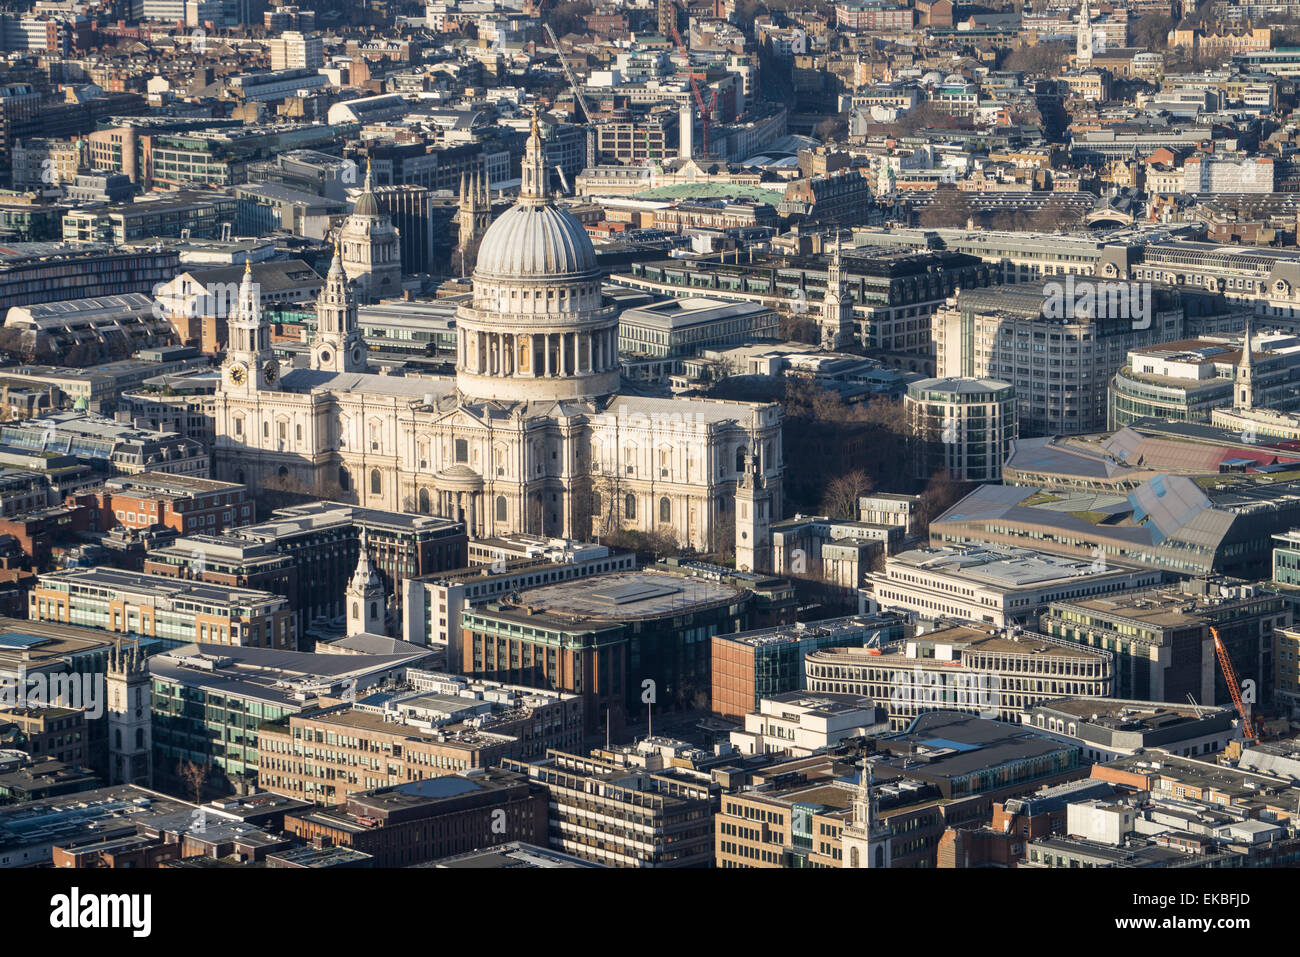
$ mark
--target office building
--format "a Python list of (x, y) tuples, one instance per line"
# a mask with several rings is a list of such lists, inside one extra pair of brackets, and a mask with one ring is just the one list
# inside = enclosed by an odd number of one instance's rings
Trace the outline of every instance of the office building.
[(753, 598), (744, 588), (723, 582), (656, 571), (636, 571), (546, 585), (522, 591), (513, 602), (493, 602), (463, 611), (463, 672), (470, 676), (579, 694), (583, 696), (588, 734), (620, 732), (625, 720), (646, 717), (651, 707), (657, 712), (705, 707), (710, 689), (710, 641), (713, 635), (740, 631), (748, 626)]
[(952, 618), (1001, 626), (1029, 623), (1053, 601), (1118, 592), (1162, 583), (1165, 574), (1157, 570), (1067, 559), (1024, 548), (973, 546), (969, 547), (932, 547), (909, 550), (886, 558), (882, 570), (869, 574), (865, 595), (882, 609), (925, 618)]
[[(316, 804), (338, 805), (357, 792), (498, 765), (503, 758), (526, 760), (544, 756), (548, 748), (577, 748), (583, 733), (582, 701), (578, 696), (484, 682), (410, 668), (405, 679), (410, 689), (352, 701), (346, 709), (289, 716), (285, 724), (262, 727), (259, 737), (258, 784), (262, 788)], [(318, 748), (312, 744), (331, 741), (334, 746)]]
[(271, 71), (278, 71), (302, 69), (317, 69), (324, 65), (323, 42), (319, 36), (292, 31), (288, 31), (269, 40), (270, 64)]
[(1022, 716), (1024, 724), (1043, 734), (1081, 747), (1085, 760), (1103, 763), (1157, 749), (1168, 753), (1190, 757), (1216, 755), (1241, 736), (1239, 719), (1233, 707), (1172, 702), (1166, 703), (1118, 699), (1064, 698), (1043, 702), (1027, 710)]
[(850, 592), (864, 585), (871, 568), (900, 545), (904, 535), (904, 528), (895, 525), (832, 519), (827, 516), (797, 516), (774, 524), (770, 528), (773, 573), (814, 579)]
[(187, 644), (146, 659), (152, 683), (152, 742), (155, 783), (173, 788), (185, 786), (180, 780), (181, 768), (189, 762), (210, 769), (206, 785), (219, 793), (247, 794), (256, 788), (259, 757), (259, 736), (262, 725), (273, 725), (271, 732), (283, 734), (289, 716), (341, 701), (346, 694), (364, 697), (370, 688), (397, 681), (408, 666), (419, 666), (425, 658), (419, 651), (390, 654), (316, 654), (229, 645)]
[(890, 725), (885, 709), (860, 696), (825, 693), (788, 692), (760, 700), (758, 711), (744, 715), (743, 729), (731, 732), (730, 741), (742, 754), (766, 754), (783, 751), (793, 757), (805, 757), (837, 745), (846, 739), (872, 737), (889, 733)]
[(546, 794), (548, 843), (549, 848), (607, 866), (649, 868), (709, 867), (712, 857), (713, 816), (718, 806), (718, 786), (707, 777), (672, 767), (653, 770), (630, 762), (614, 751), (588, 757), (552, 750), (543, 760), (526, 763), (507, 761), (505, 766), (523, 774)]
[(247, 499), (245, 486), (203, 478), (165, 473), (142, 472), (134, 475), (111, 478), (98, 488), (85, 490), (70, 498), (73, 503), (90, 511), (90, 528), (100, 530), (116, 528), (145, 529), (161, 526), (182, 534), (221, 534), (229, 528), (251, 524), (254, 505)]
[(28, 598), (28, 616), (37, 621), (61, 622), (128, 635), (142, 635), (176, 643), (195, 642), (272, 649), (293, 649), (297, 647), (296, 625), (287, 599), (271, 593), (141, 574), (102, 567), (72, 569), (40, 575)]
[(996, 380), (948, 377), (923, 379), (909, 384), (903, 402), (908, 419), (913, 476), (920, 479), (945, 472), (955, 482), (995, 482), (1000, 480), (1002, 464), (1018, 434), (1016, 391), (1010, 384)]
[(739, 344), (756, 339), (778, 339), (779, 319), (774, 310), (754, 303), (730, 302), (700, 297), (676, 299), (624, 310), (619, 317), (618, 348), (624, 372), (633, 378), (663, 381), (682, 372), (682, 360), (698, 354), (701, 350)]
[[(616, 552), (604, 546), (595, 546), (578, 554), (550, 560), (540, 557), (497, 559), (491, 563), (403, 580), (403, 639), (416, 644), (446, 647), (448, 667), (458, 671), (464, 661), (461, 616), (466, 608), (510, 595), (527, 588), (579, 578), (633, 570), (636, 566), (636, 555), (630, 552)], [(476, 541), (471, 544), (471, 552), (483, 544)]]
[(1113, 283), (1117, 290), (1124, 290), (1124, 308), (1112, 309), (1106, 301), (1090, 313), (1074, 307), (1079, 298), (1064, 284), (1051, 279), (986, 289), (962, 289), (960, 294), (934, 313), (932, 328), (939, 377), (987, 378), (1012, 385), (1017, 405), (1018, 434), (1027, 436), (1084, 433), (1105, 428), (1107, 388), (1112, 377), (1124, 366), (1128, 353), (1135, 348), (1183, 338), (1184, 310), (1175, 296), (1146, 287), (1146, 305), (1133, 301), (1142, 297), (1138, 284)]
[(968, 827), (988, 819), (996, 802), (1036, 789), (1076, 779), (1087, 773), (1076, 748), (1002, 723), (948, 711), (920, 715), (907, 732), (882, 738), (862, 748), (842, 746), (827, 754), (792, 759), (755, 772), (753, 787), (723, 795), (715, 827), (715, 866), (722, 868), (935, 868), (942, 838), (947, 827)]
[(210, 458), (199, 443), (174, 433), (152, 431), (118, 423), (101, 415), (84, 411), (52, 413), (0, 426), (0, 444), (16, 449), (69, 455), (99, 471), (111, 474), (136, 474), (144, 472), (162, 472), (185, 477), (207, 477)]
[(904, 638), (904, 623), (899, 617), (886, 616), (857, 616), (781, 626), (712, 637), (711, 712), (720, 717), (738, 720), (758, 709), (762, 700), (801, 691), (806, 687), (804, 660), (807, 654), (823, 648), (889, 644)]
[(1268, 702), (1273, 694), (1277, 671), (1274, 655), (1274, 630), (1289, 628), (1293, 621), (1292, 608), (1280, 595), (1230, 580), (1194, 579), (1177, 584), (1091, 598), (1054, 602), (1038, 621), (1040, 631), (1080, 646), (1105, 650), (1114, 658), (1114, 697), (1159, 702), (1181, 702), (1191, 698), (1203, 705), (1232, 703), (1216, 655), (1210, 629), (1216, 627), (1240, 680), (1251, 680), (1256, 702)]
[(1105, 697), (1112, 693), (1113, 656), (1105, 650), (1085, 648), (1041, 634), (951, 624), (882, 648), (826, 648), (806, 655), (806, 686), (809, 693), (857, 694), (885, 707), (895, 731), (909, 728), (917, 716), (936, 711), (955, 711), (1018, 723), (1021, 712), (1042, 701), (1066, 696)]
[(285, 817), (285, 831), (313, 844), (317, 841), (371, 855), (375, 867), (405, 867), (516, 841), (545, 845), (547, 841), (547, 808), (545, 792), (519, 773), (495, 768), (419, 780), (354, 794), (341, 806), (291, 812)]

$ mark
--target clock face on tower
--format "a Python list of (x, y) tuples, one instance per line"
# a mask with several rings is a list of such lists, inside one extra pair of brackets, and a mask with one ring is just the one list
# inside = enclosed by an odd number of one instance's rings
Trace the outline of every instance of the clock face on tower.
[(278, 375), (278, 363), (271, 361), (266, 363), (263, 370), (263, 374), (265, 381), (269, 384), (274, 382)]
[(242, 365), (238, 364), (231, 367), (229, 374), (229, 378), (232, 383), (237, 386), (241, 386), (246, 382), (247, 376), (247, 369)]

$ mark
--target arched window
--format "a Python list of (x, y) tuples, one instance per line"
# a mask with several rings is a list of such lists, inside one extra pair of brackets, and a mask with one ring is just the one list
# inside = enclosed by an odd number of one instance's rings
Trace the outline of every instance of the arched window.
[(240, 484), (245, 484), (245, 474), (243, 470), (238, 470), (236, 474), (236, 482)]
[(659, 521), (662, 523), (671, 523), (672, 519), (671, 512), (671, 503), (668, 497), (661, 497), (659, 504)]
[(338, 472), (338, 483), (342, 491), (349, 491), (350, 477), (346, 468), (340, 466)]
[(859, 857), (859, 849), (856, 845), (850, 848), (850, 855), (849, 868), (860, 868)]
[(118, 750), (121, 750), (123, 746), (122, 732), (120, 728), (115, 730), (115, 739), (116, 743), (115, 745)]
[(377, 469), (373, 469), (371, 473), (371, 495), (377, 495), (381, 494), (382, 483), (381, 472)]
[(144, 747), (144, 738), (143, 729), (137, 729), (135, 737), (135, 746), (138, 750)]
[(425, 514), (430, 514), (430, 496), (427, 488), (421, 488), (418, 493), (417, 500), (417, 506), (420, 513)]
[(745, 468), (745, 463), (746, 449), (743, 445), (737, 448), (735, 460), (735, 471), (738, 473), (742, 473)]
[(884, 848), (882, 845), (878, 845), (875, 850), (875, 866), (882, 869), (885, 867)]
[(625, 517), (632, 520), (636, 520), (636, 499), (634, 494), (630, 493), (625, 496)]
[(504, 496), (498, 496), (495, 501), (495, 519), (498, 523), (507, 521), (507, 503)]
[(278, 470), (278, 477), (283, 480), (287, 478), (289, 474), (287, 467), (281, 466)]
[(352, 609), (352, 614), (354, 618), (360, 618), (360, 607), (358, 603), (354, 602)]
[(599, 516), (602, 511), (602, 500), (600, 492), (593, 492), (592, 497), (592, 512), (593, 516)]
[(373, 619), (379, 618), (378, 617), (377, 603), (371, 601), (370, 606), (370, 617)]

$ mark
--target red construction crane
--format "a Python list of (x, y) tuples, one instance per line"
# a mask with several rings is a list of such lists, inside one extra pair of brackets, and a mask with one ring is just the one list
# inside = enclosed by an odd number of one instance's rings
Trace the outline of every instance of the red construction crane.
[(1215, 628), (1211, 627), (1210, 630), (1214, 641), (1216, 654), (1233, 702), (1242, 719), (1242, 726), (1245, 739), (1253, 742), (1257, 737), (1253, 723), (1244, 705), (1240, 691), (1240, 685), (1225, 645), (1220, 638)]
[(673, 26), (672, 34), (679, 53), (685, 61), (688, 78), (695, 102), (700, 115), (702, 127), (702, 154), (709, 155), (709, 138), (713, 109), (716, 105), (716, 91), (713, 92), (710, 104), (706, 106), (694, 74), (690, 70), (690, 61), (688, 51), (677, 29)]

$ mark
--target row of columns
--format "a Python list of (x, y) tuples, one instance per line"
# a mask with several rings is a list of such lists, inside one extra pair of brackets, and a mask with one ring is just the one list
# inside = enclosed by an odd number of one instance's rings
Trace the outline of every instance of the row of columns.
[(477, 522), (481, 492), (461, 491), (439, 489), (437, 493), (438, 499), (436, 514), (465, 522), (468, 534), (474, 536), (479, 534)]
[[(535, 377), (569, 376), (605, 372), (617, 367), (617, 326), (593, 331), (526, 334), (465, 330), (459, 341), (460, 367), (468, 372), (482, 375), (511, 376), (521, 373)], [(540, 358), (537, 354), (537, 340), (541, 340)]]

